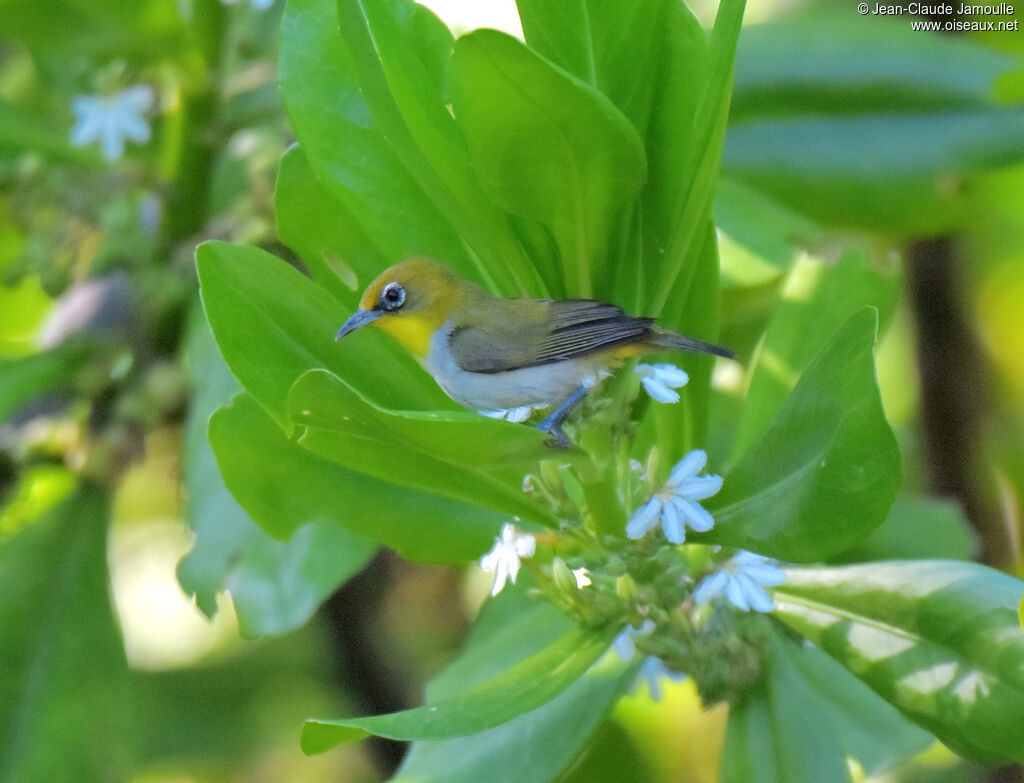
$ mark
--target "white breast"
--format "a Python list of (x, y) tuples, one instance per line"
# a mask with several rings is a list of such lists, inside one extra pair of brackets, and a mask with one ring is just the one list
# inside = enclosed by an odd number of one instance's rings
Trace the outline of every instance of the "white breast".
[(587, 358), (574, 359), (496, 373), (476, 373), (467, 371), (458, 366), (449, 352), (448, 344), (453, 325), (445, 323), (431, 338), (426, 367), (439, 385), (452, 399), (464, 406), (476, 410), (490, 410), (512, 408), (530, 405), (537, 406), (556, 406), (569, 398), (583, 383), (592, 384), (609, 374), (603, 364)]

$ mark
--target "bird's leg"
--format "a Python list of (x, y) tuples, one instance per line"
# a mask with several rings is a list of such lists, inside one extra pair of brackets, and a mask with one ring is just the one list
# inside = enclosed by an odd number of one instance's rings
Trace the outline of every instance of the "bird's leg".
[(562, 425), (570, 413), (582, 400), (593, 384), (584, 383), (567, 399), (537, 426), (538, 431), (549, 433), (552, 437), (547, 444), (556, 448), (569, 448), (571, 443), (562, 429)]

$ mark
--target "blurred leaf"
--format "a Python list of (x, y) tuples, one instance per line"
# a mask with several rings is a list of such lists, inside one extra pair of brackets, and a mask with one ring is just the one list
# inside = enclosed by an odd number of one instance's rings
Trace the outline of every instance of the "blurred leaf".
[[(414, 742), (395, 780), (446, 783), (475, 783), (479, 780), (542, 783), (557, 776), (578, 753), (606, 712), (632, 681), (636, 669), (608, 656), (548, 703), (487, 731), (460, 737)], [(465, 692), (546, 648), (572, 629), (571, 621), (552, 605), (527, 596), (528, 576), (518, 589), (505, 591), (487, 602), (457, 658), (427, 685), (427, 703), (436, 703)], [(537, 737), (548, 738), (544, 743), (535, 742)]]
[(723, 172), (760, 189), (799, 211), (827, 224), (880, 230), (902, 237), (949, 230), (966, 219), (955, 179), (1024, 159), (1024, 109), (998, 107), (994, 101), (994, 82), (1015, 66), (1013, 58), (979, 44), (948, 36), (919, 35), (904, 24), (867, 17), (855, 21), (824, 15), (749, 28), (744, 34), (737, 60), (736, 104), (723, 155)]
[(771, 638), (762, 681), (741, 703), (731, 706), (722, 756), (722, 783), (760, 783), (764, 781), (814, 781), (818, 783), (847, 783), (853, 781), (846, 757), (854, 757), (868, 775), (885, 768), (932, 745), (934, 738), (906, 720), (901, 714), (817, 648), (799, 644), (774, 631)]
[(850, 250), (836, 264), (828, 264), (805, 257), (801, 258), (790, 271), (749, 373), (748, 389), (734, 446), (734, 454), (740, 456), (765, 433), (800, 377), (831, 336), (856, 312), (867, 305), (879, 310), (880, 332), (889, 321), (899, 293), (901, 278), (897, 264), (884, 265), (861, 251)]
[(53, 391), (67, 392), (72, 388), (75, 375), (100, 353), (99, 345), (75, 339), (67, 341), (48, 351), (17, 359), (0, 359), (0, 422), (4, 421), (24, 404), (42, 394)]
[[(68, 132), (59, 132), (49, 127), (47, 120), (26, 115), (15, 105), (0, 98), (0, 152), (16, 155), (28, 150), (41, 152), (59, 161), (81, 164), (100, 164), (101, 157), (94, 151), (71, 146)], [(4, 15), (0, 13), (0, 21)]]
[(109, 599), (106, 539), (110, 503), (105, 490), (86, 483), (59, 505), (0, 545), (0, 703), (0, 781), (64, 781), (119, 780), (125, 776), (128, 729), (126, 722), (126, 661)]
[[(372, 554), (371, 548), (329, 520), (305, 519), (293, 523), (289, 542), (276, 541), (253, 522), (224, 486), (207, 437), (207, 421), (212, 412), (238, 392), (237, 384), (218, 355), (213, 336), (199, 314), (190, 325), (186, 350), (186, 363), (195, 392), (185, 429), (184, 460), (184, 484), (188, 494), (186, 518), (197, 539), (193, 550), (178, 564), (178, 579), (187, 594), (194, 594), (197, 605), (210, 617), (215, 613), (217, 593), (227, 590), (231, 593), (242, 633), (248, 637), (284, 633), (305, 623), (323, 600)], [(254, 446), (254, 455), (262, 455), (262, 446)], [(291, 488), (292, 493), (302, 493), (300, 486)]]
[(978, 538), (960, 507), (953, 501), (924, 497), (905, 497), (896, 500), (885, 522), (870, 535), (849, 549), (830, 559), (831, 563), (850, 563), (889, 559), (934, 559), (971, 560), (977, 553), (979, 546)]
[(308, 754), (323, 752), (339, 744), (364, 738), (370, 734), (398, 739), (441, 739), (477, 733), (503, 724), (552, 700), (580, 678), (608, 648), (612, 638), (610, 633), (598, 633), (573, 629), (539, 652), (514, 665), (500, 674), (461, 693), (424, 706), (397, 713), (361, 718), (307, 721), (302, 734), (302, 748)]
[(610, 277), (606, 249), (618, 214), (639, 189), (647, 169), (641, 140), (631, 125), (603, 94), (553, 67), (513, 37), (491, 30), (477, 30), (456, 40), (451, 69), (453, 110), (469, 147), (477, 174), (490, 197), (510, 213), (548, 227), (559, 250), (564, 294), (608, 298)]
[(462, 241), (444, 213), (425, 194), (423, 188), (391, 146), (375, 120), (363, 94), (351, 57), (340, 34), (335, 0), (293, 0), (287, 4), (282, 26), (280, 76), (282, 97), (293, 128), (309, 164), (320, 183), (332, 192), (372, 246), (371, 252), (393, 262), (418, 255), (443, 260), (462, 273), (483, 282)]
[(451, 499), (489, 508), (553, 527), (559, 523), (549, 510), (522, 491), (522, 478), (537, 459), (548, 455), (544, 434), (533, 429), (463, 411), (421, 413), (378, 409), (336, 376), (323, 370), (307, 372), (295, 384), (288, 402), (292, 421), (306, 428), (299, 441), (302, 446), (345, 467), (390, 482), (438, 494)]
[(465, 562), (482, 554), (506, 517), (428, 493), (390, 484), (321, 458), (290, 440), (249, 396), (242, 394), (216, 412), (210, 420), (209, 434), (223, 480), (236, 498), (264, 530), (279, 539), (301, 534), (307, 524), (336, 526), (334, 538), (319, 556), (333, 559), (334, 585), (365, 561), (374, 550), (368, 539), (389, 545), (409, 560), (436, 562)]
[(885, 419), (874, 374), (873, 349), (878, 319), (874, 308), (863, 308), (848, 319), (806, 370), (764, 436), (726, 475), (723, 490), (706, 504), (717, 522), (710, 534), (693, 536), (699, 540), (739, 547), (788, 561), (815, 561), (844, 550), (884, 522), (900, 483), (900, 457), (896, 441)]
[(227, 365), (249, 393), (282, 426), (287, 423), (286, 402), (291, 386), (302, 373), (315, 368), (327, 367), (343, 375), (375, 402), (393, 407), (449, 408), (453, 405), (430, 378), (407, 355), (375, 330), (365, 330), (340, 346), (333, 341), (334, 335), (348, 314), (325, 290), (279, 259), (253, 247), (236, 246), (220, 242), (204, 242), (197, 251), (196, 260), (204, 309)]
[(300, 145), (293, 145), (282, 158), (277, 179), (274, 202), (279, 234), (282, 241), (300, 256), (316, 280), (350, 310), (356, 309), (364, 287), (388, 265), (388, 260), (363, 234), (362, 228), (333, 193), (317, 180)]
[(1024, 761), (1024, 635), (1017, 615), (1024, 582), (979, 565), (954, 561), (895, 561), (839, 568), (789, 569), (786, 584), (774, 589), (775, 615), (844, 665), (878, 693), (957, 752), (986, 763)]

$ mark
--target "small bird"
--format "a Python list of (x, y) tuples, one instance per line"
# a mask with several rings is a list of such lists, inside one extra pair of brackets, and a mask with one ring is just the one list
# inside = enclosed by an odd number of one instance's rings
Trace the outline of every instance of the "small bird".
[(526, 407), (556, 407), (537, 428), (552, 435), (551, 446), (566, 448), (571, 445), (561, 425), (594, 384), (627, 358), (668, 349), (701, 352), (735, 359), (733, 352), (703, 341), (686, 337), (656, 326), (653, 318), (633, 317), (614, 305), (588, 300), (507, 299), (495, 297), (437, 262), (414, 258), (388, 268), (366, 288), (357, 311), (339, 328), (335, 340), (371, 323), (395, 339), (425, 367), (446, 394), (465, 407), (480, 411)]

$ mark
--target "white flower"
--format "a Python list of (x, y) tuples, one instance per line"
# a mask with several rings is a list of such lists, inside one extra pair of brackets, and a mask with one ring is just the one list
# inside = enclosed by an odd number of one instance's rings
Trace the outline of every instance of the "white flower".
[(536, 540), (534, 536), (519, 532), (514, 524), (508, 523), (502, 526), (500, 537), (495, 537), (495, 543), (491, 550), (479, 559), (479, 567), (486, 572), (495, 571), (491, 595), (496, 596), (504, 587), (508, 578), (515, 584), (522, 559), (531, 557), (535, 553)]
[(503, 419), (515, 423), (521, 423), (529, 418), (536, 406), (527, 405), (508, 409), (482, 410), (478, 412), (490, 418)]
[(577, 588), (581, 589), (592, 584), (588, 570), (584, 567), (573, 569), (572, 573), (576, 582)]
[(672, 364), (638, 364), (634, 370), (641, 376), (641, 382), (650, 397), (659, 402), (666, 403), (674, 403), (679, 401), (681, 395), (674, 390), (687, 384), (689, 379), (686, 372)]
[(718, 596), (725, 595), (730, 602), (743, 611), (771, 612), (774, 608), (773, 601), (761, 586), (776, 586), (782, 584), (786, 577), (785, 572), (779, 568), (768, 558), (746, 551), (741, 551), (723, 565), (721, 569), (703, 580), (694, 593), (695, 601), (699, 604), (706, 603)]
[(712, 496), (722, 488), (723, 479), (718, 475), (697, 476), (706, 463), (707, 456), (703, 450), (694, 450), (675, 465), (664, 487), (635, 512), (626, 527), (627, 537), (636, 540), (655, 527), (660, 519), (666, 537), (671, 543), (680, 544), (685, 541), (685, 525), (698, 532), (706, 532), (713, 527), (714, 521), (710, 513), (696, 502)]
[(123, 154), (126, 139), (139, 143), (147, 142), (151, 135), (149, 124), (141, 115), (151, 108), (155, 100), (155, 94), (152, 88), (146, 85), (137, 85), (108, 96), (76, 96), (72, 102), (72, 109), (76, 117), (76, 123), (71, 132), (70, 143), (75, 146), (83, 146), (98, 141), (105, 159), (112, 161), (120, 158)]

